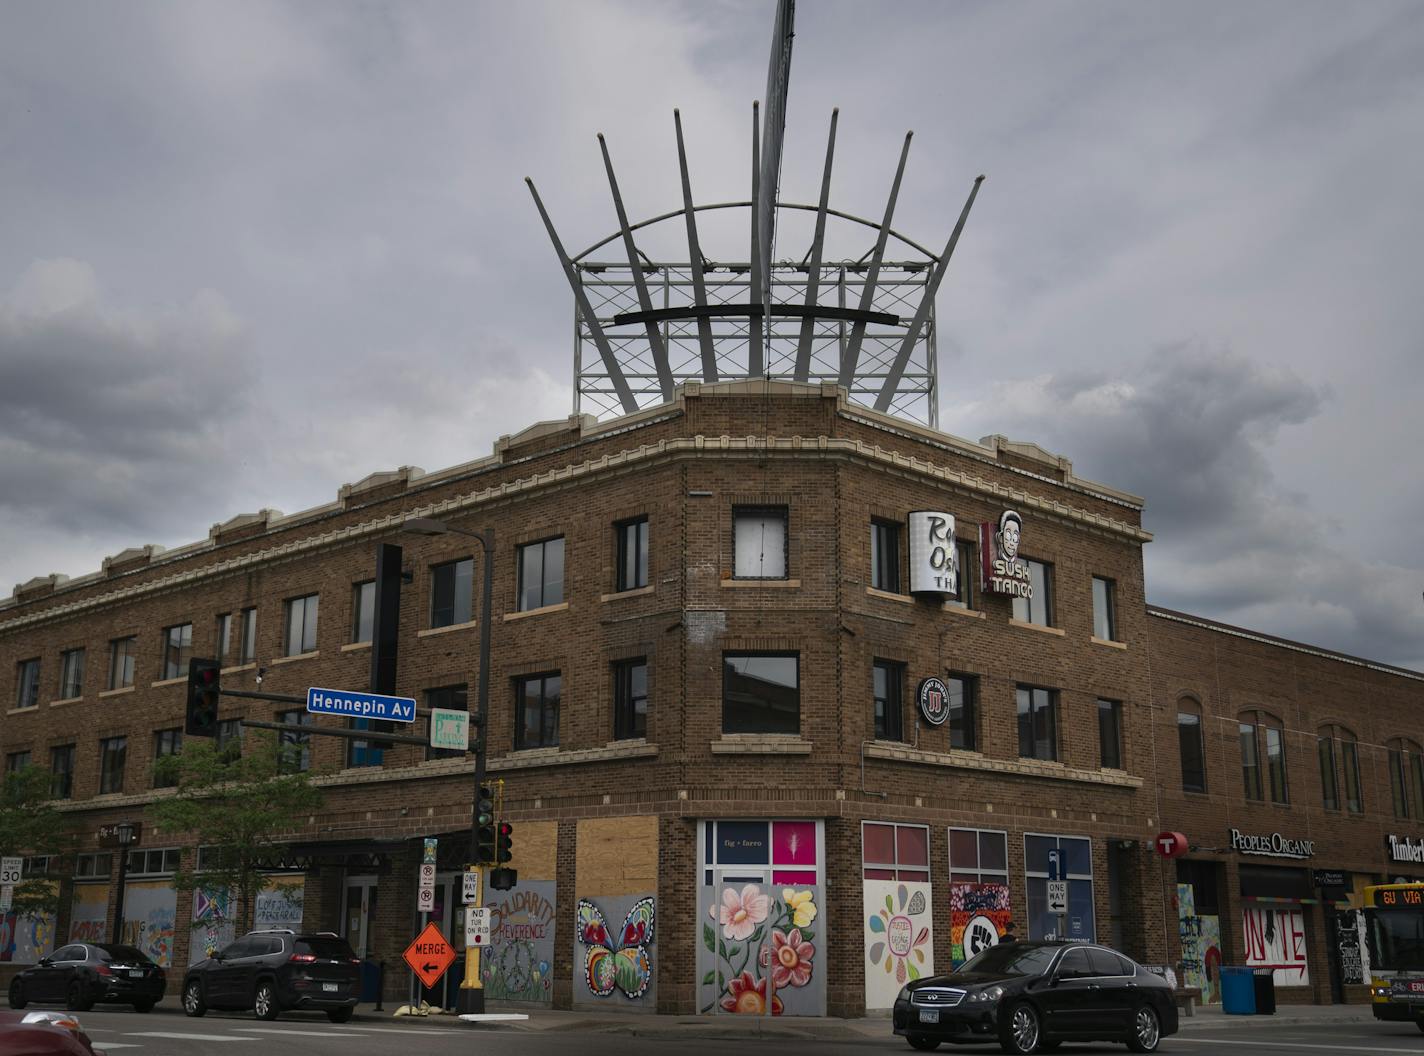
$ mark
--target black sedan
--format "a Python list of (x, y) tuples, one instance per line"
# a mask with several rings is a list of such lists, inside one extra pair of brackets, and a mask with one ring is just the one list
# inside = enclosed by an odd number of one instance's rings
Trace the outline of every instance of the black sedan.
[(894, 1034), (905, 1037), (912, 1048), (928, 1052), (942, 1043), (981, 1043), (998, 1040), (1004, 1052), (1017, 1055), (1057, 1049), (1064, 1041), (1112, 1041), (1125, 1043), (1134, 1052), (1155, 1052), (1162, 1037), (1178, 1031), (1177, 1009), (1168, 983), (1117, 952), (1097, 945), (1057, 942), (1019, 942), (989, 947), (953, 973), (914, 981), (900, 991), (893, 1009)]
[(85, 1010), (100, 1002), (131, 1004), (138, 1012), (149, 1012), (166, 992), (166, 972), (139, 950), (130, 946), (107, 944), (71, 943), (16, 975), (10, 985), (8, 993), (10, 1008), (21, 1009), (31, 1002), (63, 1003), (70, 1010)]

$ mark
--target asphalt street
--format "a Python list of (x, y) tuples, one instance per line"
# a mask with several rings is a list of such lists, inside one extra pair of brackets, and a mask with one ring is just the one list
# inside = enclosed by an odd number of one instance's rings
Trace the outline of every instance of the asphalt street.
[[(378, 1056), (389, 1053), (441, 1056), (445, 1054), (496, 1053), (517, 1056), (641, 1056), (677, 1051), (683, 1056), (711, 1056), (761, 1050), (781, 1056), (817, 1056), (823, 1054), (911, 1053), (906, 1043), (889, 1035), (889, 1022), (884, 1023), (885, 1036), (845, 1040), (810, 1037), (705, 1037), (693, 1026), (683, 1036), (651, 1023), (649, 1036), (621, 1032), (491, 1028), (416, 1020), (365, 1020), (335, 1026), (318, 1014), (286, 1013), (276, 1022), (257, 1022), (249, 1015), (211, 1013), (200, 1019), (185, 1018), (174, 1008), (143, 1015), (125, 1011), (92, 1010), (79, 1016), (97, 1049), (120, 1056), (188, 1056), (212, 1053), (259, 1056), (285, 1052), (330, 1056)], [(1306, 1056), (1398, 1054), (1424, 1054), (1424, 1035), (1413, 1026), (1364, 1022), (1273, 1027), (1192, 1029), (1164, 1040), (1159, 1051), (1172, 1056)], [(1070, 1045), (1059, 1051), (1074, 1053), (1125, 1053), (1121, 1044)], [(997, 1045), (941, 1046), (942, 1053), (998, 1053)]]

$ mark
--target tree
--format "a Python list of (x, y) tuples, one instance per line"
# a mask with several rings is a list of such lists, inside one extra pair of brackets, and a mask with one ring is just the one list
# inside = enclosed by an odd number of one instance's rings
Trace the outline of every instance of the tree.
[[(72, 849), (73, 841), (69, 825), (54, 807), (51, 797), (51, 774), (36, 765), (30, 765), (5, 775), (0, 790), (0, 856), (59, 855)], [(59, 900), (57, 883), (40, 878), (29, 878), (14, 887), (12, 910), (19, 914), (57, 912)]]
[(215, 897), (225, 893), (236, 896), (237, 911), (234, 921), (239, 933), (251, 929), (258, 894), (276, 885), (266, 871), (286, 847), (282, 837), (292, 832), (293, 820), (320, 808), (323, 794), (310, 784), (310, 775), (295, 766), (300, 747), (265, 733), (252, 738), (241, 755), (219, 751), (209, 739), (192, 738), (185, 742), (182, 753), (159, 760), (159, 775), (178, 784), (176, 794), (153, 805), (151, 815), (166, 830), (189, 834), (204, 852), (201, 871), (196, 856), (173, 878), (176, 888)]

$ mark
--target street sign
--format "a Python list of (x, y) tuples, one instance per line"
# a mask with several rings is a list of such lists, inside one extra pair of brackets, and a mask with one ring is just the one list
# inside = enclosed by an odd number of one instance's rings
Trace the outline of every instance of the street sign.
[(414, 723), (416, 708), (416, 699), (377, 694), (369, 692), (309, 687), (307, 697), (307, 712), (386, 721)]
[(11, 908), (13, 903), (13, 886), (6, 885), (0, 888), (0, 913), (8, 912)]
[(1067, 881), (1059, 880), (1050, 880), (1047, 884), (1047, 911), (1054, 914), (1063, 914), (1067, 912), (1068, 894), (1068, 886)]
[(467, 751), (469, 747), (469, 715), (468, 711), (434, 708), (431, 712), (429, 723), (429, 742), (431, 749)]
[(483, 947), (491, 944), (490, 928), (491, 924), (491, 909), (487, 907), (468, 906), (465, 910), (465, 946)]
[(477, 902), (480, 897), (480, 871), (471, 869), (463, 874), (462, 903), (468, 905)]
[(423, 853), (422, 862), (428, 864), (434, 864), (437, 862), (438, 850), (438, 838), (432, 837), (426, 837), (423, 842)]
[(433, 863), (423, 863), (420, 867), (419, 882), (419, 886), (434, 886), (436, 878), (436, 865)]
[(1066, 871), (1062, 849), (1048, 849), (1048, 880), (1053, 881), (1062, 881), (1066, 879)]
[(1186, 854), (1189, 849), (1187, 838), (1183, 833), (1172, 831), (1163, 831), (1156, 836), (1154, 845), (1157, 853), (1164, 858), (1169, 859), (1177, 858)]
[(0, 886), (10, 886), (20, 883), (23, 866), (23, 858), (19, 856), (7, 857), (0, 858)]
[(434, 911), (435, 897), (435, 890), (433, 886), (431, 887), (419, 887), (418, 894), (417, 911), (423, 913), (429, 913)]
[(432, 988), (455, 959), (456, 954), (436, 924), (431, 922), (406, 949), (403, 956), (405, 961), (427, 989)]

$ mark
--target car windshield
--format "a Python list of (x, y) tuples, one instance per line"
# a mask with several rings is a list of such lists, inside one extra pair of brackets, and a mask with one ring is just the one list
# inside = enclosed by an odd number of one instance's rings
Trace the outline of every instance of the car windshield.
[(1371, 909), (1367, 911), (1370, 964), (1378, 971), (1424, 971), (1424, 914), (1416, 909)]
[(345, 941), (338, 938), (324, 937), (312, 937), (299, 940), (294, 944), (294, 952), (298, 954), (309, 954), (321, 959), (355, 959), (355, 953)]
[(106, 961), (116, 961), (120, 963), (147, 964), (150, 958), (134, 947), (122, 945), (105, 944), (94, 947), (101, 951), (102, 958)]
[(990, 946), (960, 967), (957, 972), (999, 973), (1024, 976), (1041, 974), (1047, 970), (1057, 952), (1057, 947), (1047, 946), (1033, 946), (1013, 943)]

